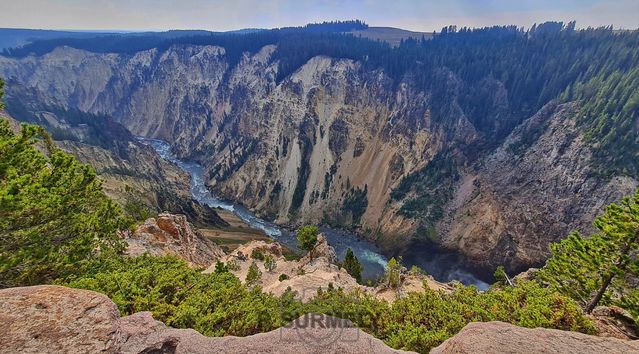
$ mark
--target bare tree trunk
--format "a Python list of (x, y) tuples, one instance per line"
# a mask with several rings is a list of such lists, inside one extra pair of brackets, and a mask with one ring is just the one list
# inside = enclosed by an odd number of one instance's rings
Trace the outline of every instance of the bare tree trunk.
[(514, 284), (513, 283), (506, 272), (504, 272), (504, 274), (508, 284), (512, 287), (514, 287)]
[(611, 274), (607, 275), (599, 289), (596, 294), (585, 307), (585, 312), (589, 314), (592, 312), (592, 311), (598, 304), (601, 300), (607, 289), (611, 283), (614, 277), (615, 276), (611, 273)]
[[(601, 286), (596, 294), (586, 306), (584, 310), (587, 313), (591, 313), (594, 308), (598, 305), (606, 291), (609, 286), (614, 278), (614, 272), (610, 272), (603, 281)], [(627, 261), (624, 260), (624, 256), (629, 252), (631, 248), (631, 244), (636, 243), (639, 238), (639, 229), (637, 229), (634, 234), (634, 238), (627, 240), (620, 251), (618, 260), (617, 261), (616, 268), (622, 271), (625, 271), (627, 267)]]

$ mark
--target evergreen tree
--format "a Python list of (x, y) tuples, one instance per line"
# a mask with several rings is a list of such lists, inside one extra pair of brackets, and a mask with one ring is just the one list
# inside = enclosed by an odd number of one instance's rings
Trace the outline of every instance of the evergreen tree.
[(312, 260), (313, 254), (312, 256), (312, 251), (317, 243), (317, 238), (319, 230), (317, 226), (306, 225), (300, 228), (297, 233), (297, 237), (298, 247), (303, 250), (305, 250), (310, 253), (310, 259)]
[(639, 276), (639, 189), (632, 198), (625, 198), (618, 204), (614, 203), (608, 206), (604, 214), (596, 219), (594, 223), (599, 232), (587, 239), (583, 238), (579, 233), (575, 232), (564, 240), (551, 246), (552, 256), (540, 272), (539, 279), (548, 283), (559, 291), (571, 297), (581, 303), (587, 313), (591, 312), (599, 303), (627, 303), (633, 296), (632, 279)]
[(227, 265), (222, 262), (218, 260), (216, 263), (215, 268), (215, 273), (220, 274), (229, 272), (229, 269)]
[(14, 133), (6, 121), (0, 119), (0, 287), (6, 287), (46, 283), (58, 278), (78, 271), (96, 252), (121, 251), (124, 245), (115, 232), (130, 225), (130, 221), (123, 217), (121, 209), (103, 193), (100, 181), (91, 167), (80, 163), (73, 157), (55, 146), (46, 132), (40, 127), (32, 125), (23, 125), (19, 133)]
[(402, 266), (400, 262), (393, 257), (389, 261), (386, 267), (385, 272), (385, 279), (389, 287), (397, 290), (400, 286), (401, 278), (401, 274), (400, 274)]
[(497, 284), (506, 285), (511, 285), (512, 287), (513, 283), (506, 272), (503, 266), (498, 266), (494, 273), (494, 277), (496, 281)]
[(262, 274), (254, 261), (249, 267), (245, 280), (246, 285), (250, 287), (252, 287), (256, 285), (260, 282)]
[(276, 262), (273, 256), (271, 255), (266, 255), (264, 259), (264, 264), (265, 268), (268, 272), (272, 272), (276, 267)]
[(360, 263), (357, 258), (354, 254), (351, 248), (348, 248), (346, 254), (344, 261), (342, 265), (348, 273), (356, 279), (359, 284), (361, 281), (361, 273), (363, 269), (362, 265)]
[(1, 78), (0, 81), (0, 110), (4, 108), (4, 104), (2, 98), (3, 100), (4, 92), (4, 82)]

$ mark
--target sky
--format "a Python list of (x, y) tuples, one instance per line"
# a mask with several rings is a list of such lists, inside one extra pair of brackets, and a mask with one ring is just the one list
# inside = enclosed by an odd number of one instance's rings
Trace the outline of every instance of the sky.
[(268, 28), (303, 25), (307, 23), (329, 20), (360, 19), (372, 26), (384, 26), (397, 27), (417, 31), (434, 31), (451, 24), (473, 27), (512, 24), (529, 28), (532, 24), (551, 20), (567, 22), (571, 20), (577, 20), (577, 27), (612, 25), (616, 28), (634, 29), (639, 28), (639, 0), (420, 0), (319, 0), (313, 1), (297, 0), (68, 0), (0, 0), (0, 27), (85, 30), (144, 30), (199, 29), (223, 31), (247, 28)]

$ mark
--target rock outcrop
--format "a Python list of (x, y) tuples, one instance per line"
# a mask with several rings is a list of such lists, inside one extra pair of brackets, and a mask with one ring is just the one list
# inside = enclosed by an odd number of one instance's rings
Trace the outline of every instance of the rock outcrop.
[(224, 255), (223, 250), (213, 242), (200, 234), (187, 220), (186, 215), (175, 215), (167, 213), (161, 213), (155, 218), (148, 219), (142, 224), (137, 226), (133, 233), (127, 233), (125, 239), (128, 243), (127, 254), (131, 256), (138, 256), (145, 253), (156, 256), (172, 254), (184, 259), (193, 266), (208, 267), (217, 259)]
[(301, 259), (301, 263), (309, 263), (314, 260), (323, 258), (330, 263), (337, 264), (338, 260), (336, 253), (333, 247), (329, 245), (327, 239), (323, 234), (319, 234), (317, 238), (317, 242), (313, 250), (308, 253)]
[[(318, 243), (315, 249), (313, 260), (307, 255), (298, 260), (287, 260), (283, 255), (283, 249), (281, 245), (275, 242), (253, 241), (240, 246), (229, 254), (219, 259), (227, 265), (232, 273), (242, 280), (246, 278), (250, 264), (255, 264), (262, 274), (259, 283), (264, 291), (279, 296), (289, 289), (297, 292), (297, 300), (306, 302), (316, 295), (319, 288), (326, 289), (331, 285), (337, 288), (342, 288), (348, 291), (357, 289), (366, 291), (374, 289), (360, 285), (345, 269), (338, 267), (334, 249), (326, 243), (325, 237), (320, 234), (318, 238)], [(263, 260), (263, 256), (272, 256), (275, 263), (273, 269), (269, 270)], [(216, 264), (212, 264), (205, 272), (211, 272), (215, 271)]]
[(430, 354), (460, 354), (483, 353), (534, 354), (549, 354), (553, 353), (574, 354), (598, 354), (639, 353), (639, 341), (628, 341), (612, 338), (605, 338), (587, 335), (581, 333), (539, 328), (533, 329), (524, 328), (501, 322), (489, 322), (485, 323), (471, 323), (466, 326), (457, 334), (432, 350)]
[(130, 354), (153, 352), (189, 353), (196, 354), (221, 353), (281, 353), (285, 354), (316, 353), (346, 353), (353, 354), (360, 353), (364, 354), (373, 353), (407, 353), (404, 351), (394, 350), (388, 347), (381, 341), (358, 329), (349, 321), (325, 315), (315, 314), (304, 315), (293, 322), (288, 326), (268, 332), (245, 337), (231, 337), (211, 338), (202, 336), (197, 331), (172, 329), (153, 319), (150, 313), (145, 312), (122, 318), (119, 323), (121, 332), (126, 339), (121, 345), (120, 352)]
[(113, 353), (119, 344), (118, 331), (119, 312), (115, 304), (107, 297), (96, 292), (72, 289), (58, 286), (35, 286), (29, 287), (12, 288), (0, 290), (0, 348), (6, 353)]
[[(454, 289), (452, 284), (438, 282), (430, 276), (421, 274), (407, 274), (403, 280), (401, 292), (388, 288), (384, 284), (374, 287), (360, 284), (343, 268), (338, 265), (338, 260), (334, 250), (328, 243), (324, 235), (320, 234), (318, 238), (318, 242), (313, 252), (312, 261), (308, 254), (297, 260), (287, 260), (283, 255), (284, 251), (282, 246), (276, 242), (252, 241), (240, 246), (230, 253), (218, 259), (228, 266), (229, 270), (241, 280), (246, 279), (250, 265), (255, 264), (261, 273), (259, 283), (264, 291), (279, 296), (290, 289), (296, 293), (296, 299), (303, 302), (307, 302), (317, 295), (319, 289), (325, 290), (329, 287), (340, 288), (346, 291), (359, 291), (371, 294), (378, 298), (391, 302), (410, 292), (423, 292), (425, 286), (435, 290), (449, 292)], [(263, 260), (264, 256), (271, 256), (274, 261), (274, 267), (269, 270)], [(205, 272), (215, 272), (216, 264), (212, 264)], [(261, 258), (257, 260), (254, 256)]]
[(90, 291), (54, 286), (35, 286), (0, 290), (0, 346), (3, 352), (10, 353), (188, 353), (196, 354), (215, 353), (315, 353), (401, 353), (388, 347), (381, 341), (357, 329), (350, 322), (323, 315), (306, 315), (286, 326), (270, 332), (244, 337), (228, 337), (216, 338), (206, 337), (191, 329), (172, 329), (153, 319), (150, 313), (144, 312), (121, 318), (114, 303), (106, 296)]
[(591, 319), (597, 328), (599, 336), (608, 337), (612, 337), (622, 339), (639, 340), (639, 326), (630, 313), (623, 309), (616, 306), (597, 306), (592, 312), (590, 316)]

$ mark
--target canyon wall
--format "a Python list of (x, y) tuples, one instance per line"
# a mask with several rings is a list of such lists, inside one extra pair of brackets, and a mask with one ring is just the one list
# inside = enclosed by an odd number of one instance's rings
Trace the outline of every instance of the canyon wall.
[(19, 59), (0, 57), (0, 75), (6, 79), (9, 92), (13, 82), (39, 92), (48, 102), (92, 113), (108, 115), (128, 128), (133, 134), (168, 140), (179, 157), (197, 160), (206, 168), (209, 187), (219, 196), (241, 202), (264, 217), (286, 224), (323, 223), (356, 229), (388, 251), (402, 251), (415, 238), (429, 239), (445, 247), (462, 252), (474, 264), (489, 269), (502, 264), (512, 271), (541, 263), (548, 255), (548, 245), (575, 229), (590, 230), (592, 219), (608, 204), (633, 191), (638, 181), (624, 176), (602, 177), (591, 162), (591, 153), (574, 118), (577, 110), (573, 104), (549, 104), (533, 116), (519, 122), (508, 115), (508, 92), (497, 79), (485, 78), (478, 93), (496, 114), (491, 121), (478, 123), (468, 119), (458, 97), (463, 80), (444, 68), (435, 73), (443, 84), (437, 93), (416, 90), (409, 75), (402, 82), (394, 82), (381, 70), (366, 70), (361, 63), (346, 59), (314, 57), (281, 82), (277, 81), (278, 64), (272, 58), (276, 46), (267, 46), (253, 54), (245, 54), (237, 64), (227, 63), (224, 47), (188, 45), (144, 51), (133, 54), (102, 54), (62, 47), (44, 55)]

